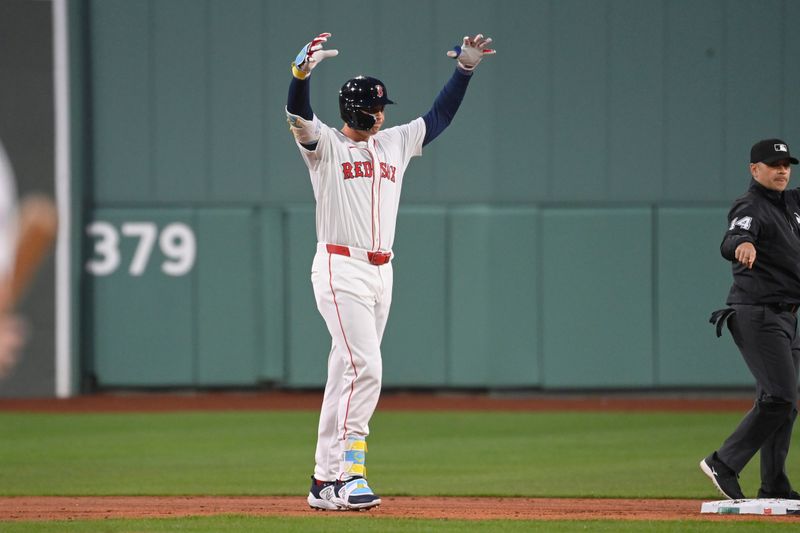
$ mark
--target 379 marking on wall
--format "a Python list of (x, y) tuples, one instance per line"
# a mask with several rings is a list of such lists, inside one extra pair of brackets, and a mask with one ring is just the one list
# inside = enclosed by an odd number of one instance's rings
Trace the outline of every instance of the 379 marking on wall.
[(128, 266), (128, 273), (133, 276), (142, 276), (148, 267), (156, 242), (165, 259), (160, 265), (161, 271), (170, 276), (183, 276), (192, 270), (196, 257), (196, 241), (194, 233), (188, 225), (178, 222), (168, 224), (159, 232), (157, 224), (150, 222), (123, 222), (119, 230), (111, 223), (104, 221), (95, 221), (87, 226), (87, 234), (94, 239), (94, 256), (86, 264), (87, 272), (97, 276), (106, 276), (115, 272), (122, 264), (122, 254), (120, 250), (120, 238), (133, 238), (138, 239), (134, 253)]

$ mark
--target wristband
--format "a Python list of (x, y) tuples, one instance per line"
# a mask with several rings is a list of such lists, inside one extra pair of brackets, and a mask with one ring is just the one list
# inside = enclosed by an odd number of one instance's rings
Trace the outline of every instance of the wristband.
[(294, 77), (300, 80), (304, 80), (311, 74), (301, 70), (297, 67), (295, 63), (292, 63), (292, 73)]

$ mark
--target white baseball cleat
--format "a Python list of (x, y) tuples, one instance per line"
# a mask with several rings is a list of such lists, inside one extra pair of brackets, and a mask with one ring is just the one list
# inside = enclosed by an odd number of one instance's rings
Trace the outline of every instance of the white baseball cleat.
[(357, 477), (344, 482), (338, 482), (335, 486), (336, 497), (332, 500), (341, 507), (352, 510), (366, 510), (381, 504), (381, 499), (371, 490), (365, 478)]

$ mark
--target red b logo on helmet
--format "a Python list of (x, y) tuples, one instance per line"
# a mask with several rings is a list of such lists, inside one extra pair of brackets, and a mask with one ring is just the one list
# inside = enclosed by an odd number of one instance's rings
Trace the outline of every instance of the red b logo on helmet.
[(377, 95), (379, 98), (383, 98), (384, 94), (384, 91), (382, 85), (376, 85), (376, 91)]

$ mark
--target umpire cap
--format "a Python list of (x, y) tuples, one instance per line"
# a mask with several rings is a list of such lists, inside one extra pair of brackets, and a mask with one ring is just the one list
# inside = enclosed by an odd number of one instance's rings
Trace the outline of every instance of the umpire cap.
[(757, 163), (762, 162), (766, 164), (770, 164), (782, 160), (788, 160), (793, 164), (798, 164), (798, 160), (790, 155), (788, 144), (781, 140), (772, 138), (759, 141), (752, 146), (750, 158), (752, 163)]

